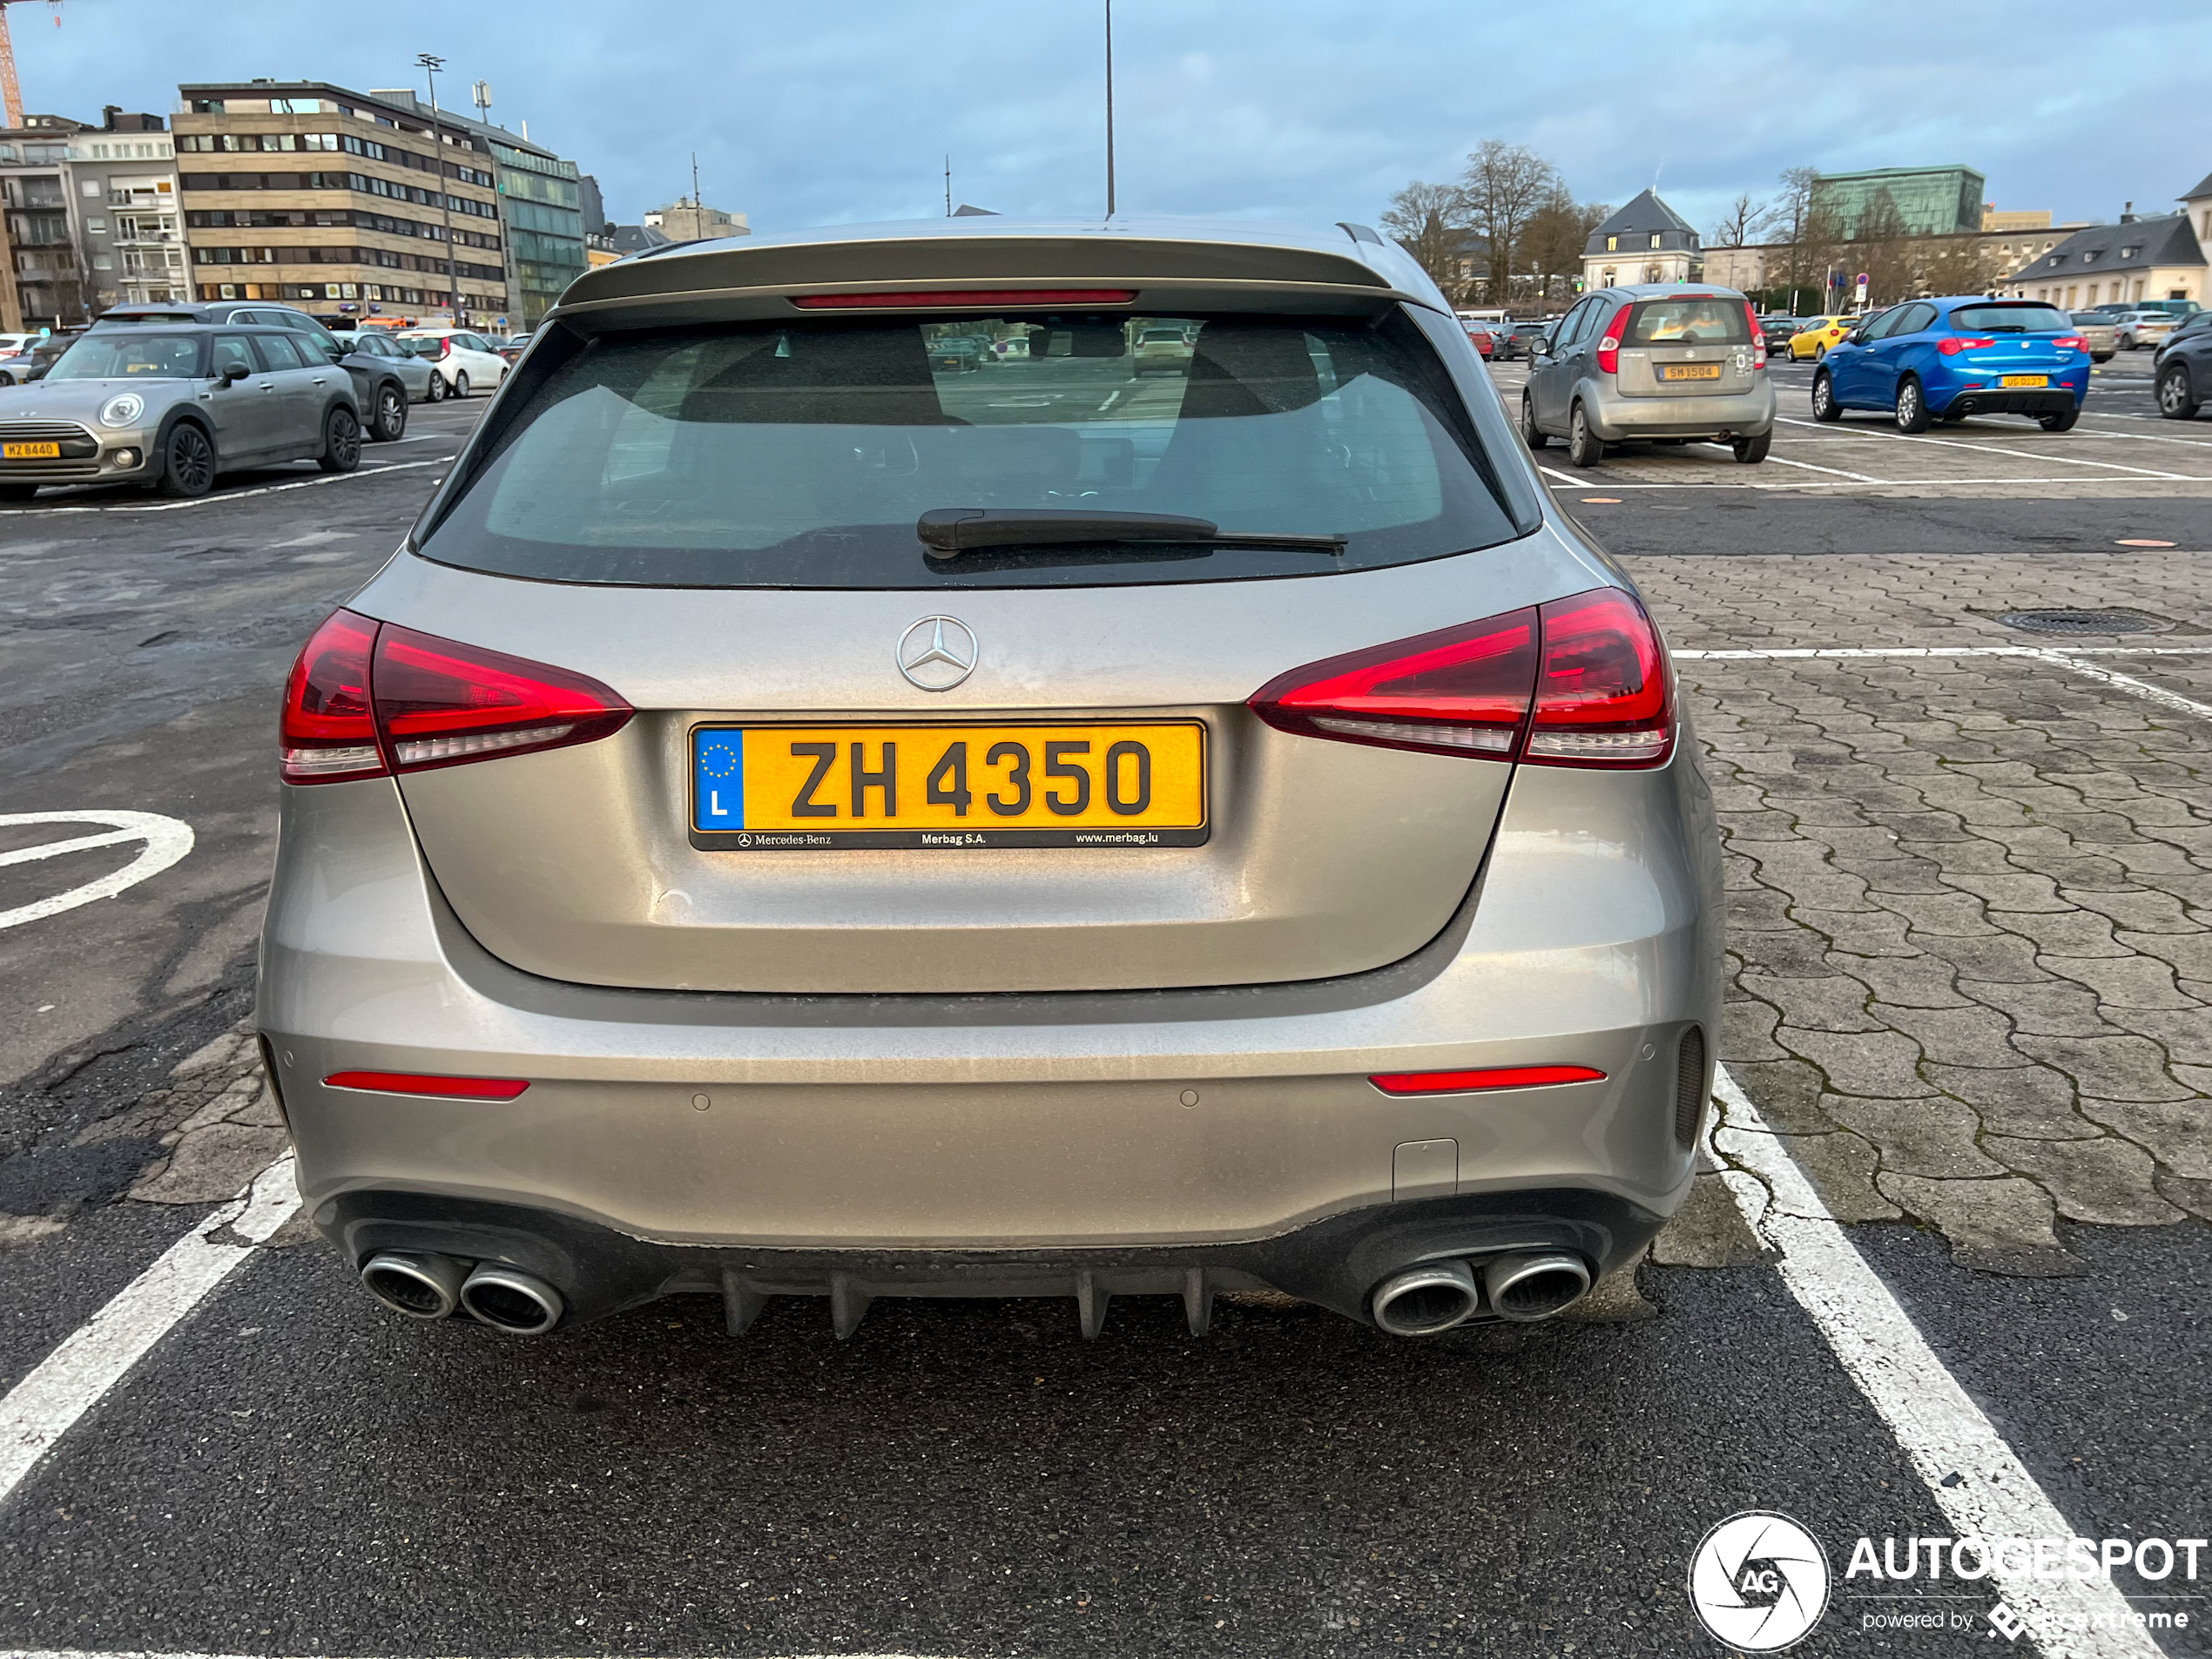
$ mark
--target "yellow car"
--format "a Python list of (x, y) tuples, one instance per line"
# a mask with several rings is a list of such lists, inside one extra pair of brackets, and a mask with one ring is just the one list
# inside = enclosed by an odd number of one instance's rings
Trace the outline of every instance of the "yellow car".
[(1821, 358), (1832, 347), (1850, 334), (1865, 318), (1857, 316), (1831, 316), (1810, 319), (1790, 340), (1788, 349), (1793, 361)]

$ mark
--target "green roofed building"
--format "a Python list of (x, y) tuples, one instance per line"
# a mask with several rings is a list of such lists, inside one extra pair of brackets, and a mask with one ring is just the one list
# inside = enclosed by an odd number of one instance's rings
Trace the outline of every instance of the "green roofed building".
[(1816, 176), (1813, 187), (1813, 207), (1834, 215), (1846, 240), (1863, 236), (1875, 204), (1885, 192), (1894, 206), (1906, 233), (1920, 237), (1978, 233), (1981, 230), (1986, 178), (1980, 172), (1962, 165), (1919, 168), (1892, 168)]

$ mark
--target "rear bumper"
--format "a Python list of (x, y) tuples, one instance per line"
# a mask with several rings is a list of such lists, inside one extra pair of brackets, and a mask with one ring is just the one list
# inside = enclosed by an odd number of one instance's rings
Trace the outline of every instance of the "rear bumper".
[(2063, 385), (2044, 388), (1960, 390), (1952, 394), (1948, 401), (1938, 406), (1931, 396), (1931, 407), (1945, 415), (2013, 414), (2034, 415), (2060, 414), (2079, 407), (2086, 399), (2086, 390), (2079, 393)]
[[(437, 1247), (540, 1270), (583, 1309), (711, 1283), (725, 1266), (780, 1252), (764, 1278), (826, 1289), (831, 1272), (909, 1287), (1045, 1281), (1064, 1295), (1075, 1271), (1136, 1275), (1123, 1289), (1202, 1267), (1354, 1309), (1370, 1283), (1352, 1244), (1431, 1213), (1492, 1231), (1444, 1241), (1464, 1251), (1489, 1239), (1574, 1246), (1602, 1268), (1636, 1248), (1688, 1190), (1693, 1153), (1676, 1134), (1676, 1046), (1687, 1028), (1716, 1028), (1722, 899), (1710, 802), (1686, 733), (1670, 765), (1649, 773), (1521, 769), (1478, 889), (1444, 933), (1410, 959), (1345, 979), (1215, 991), (957, 997), (759, 996), (611, 990), (536, 979), (493, 959), (462, 928), (421, 865), (397, 793), (387, 780), (287, 789), (279, 863), (264, 934), (260, 1005), (312, 1216), (354, 1256), (505, 1216), (508, 1245)], [(1392, 1097), (1366, 1082), (1376, 1072), (1548, 1062), (1595, 1066), (1604, 1082), (1487, 1093)], [(529, 1079), (518, 1099), (497, 1103), (354, 1092), (320, 1081), (348, 1068)], [(1351, 1266), (1337, 1278), (1298, 1266), (1319, 1239)]]
[(1661, 436), (1681, 437), (1754, 436), (1770, 430), (1776, 413), (1776, 398), (1771, 384), (1762, 383), (1746, 395), (1629, 397), (1602, 386), (1584, 401), (1593, 431), (1607, 442)]
[(873, 1300), (897, 1297), (1028, 1297), (1072, 1298), (1103, 1318), (1105, 1298), (1132, 1294), (1183, 1298), (1194, 1331), (1204, 1329), (1207, 1303), (1216, 1293), (1276, 1289), (1370, 1323), (1369, 1298), (1377, 1283), (1414, 1261), (1481, 1258), (1507, 1252), (1566, 1251), (1585, 1260), (1596, 1278), (1633, 1260), (1665, 1223), (1663, 1213), (1611, 1194), (1572, 1188), (1450, 1197), (1367, 1205), (1264, 1237), (1195, 1244), (1015, 1247), (995, 1250), (768, 1247), (675, 1244), (646, 1239), (557, 1212), (404, 1190), (352, 1190), (317, 1209), (317, 1225), (349, 1261), (357, 1264), (382, 1251), (437, 1254), (516, 1267), (560, 1288), (569, 1317), (588, 1320), (670, 1295), (707, 1294), (723, 1297), (738, 1327), (769, 1297), (823, 1298), (844, 1335)]

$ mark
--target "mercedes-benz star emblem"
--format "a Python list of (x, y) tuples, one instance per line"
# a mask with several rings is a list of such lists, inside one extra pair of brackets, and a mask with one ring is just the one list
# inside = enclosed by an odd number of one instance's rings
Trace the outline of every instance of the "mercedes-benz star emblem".
[(946, 691), (961, 684), (973, 671), (978, 654), (974, 635), (965, 624), (948, 616), (931, 616), (916, 622), (901, 637), (895, 657), (901, 674), (914, 686), (928, 691)]

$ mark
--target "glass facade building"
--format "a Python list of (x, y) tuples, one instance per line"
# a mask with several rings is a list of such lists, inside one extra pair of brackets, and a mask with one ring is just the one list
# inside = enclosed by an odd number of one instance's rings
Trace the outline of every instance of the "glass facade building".
[(502, 213), (508, 228), (516, 301), (522, 314), (511, 320), (517, 329), (533, 329), (570, 283), (586, 270), (583, 196), (577, 164), (534, 149), (523, 149), (502, 132), (487, 135), (495, 162)]
[(1894, 205), (1905, 233), (1924, 237), (1980, 232), (1986, 178), (1977, 171), (1960, 165), (1938, 167), (1881, 169), (1850, 173), (1817, 175), (1813, 188), (1814, 207), (1834, 215), (1845, 240), (1857, 239), (1866, 233), (1871, 211), (1884, 194)]

